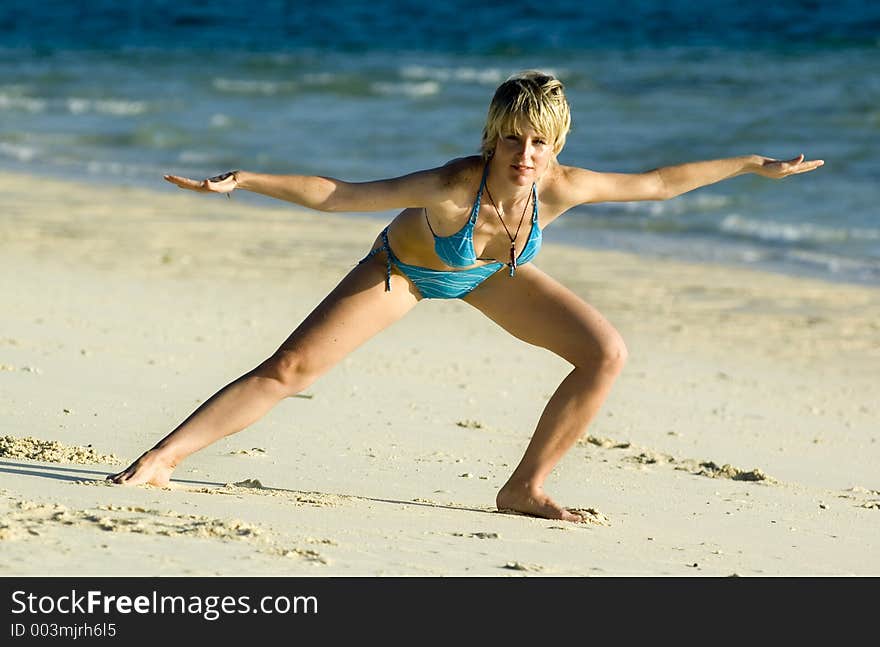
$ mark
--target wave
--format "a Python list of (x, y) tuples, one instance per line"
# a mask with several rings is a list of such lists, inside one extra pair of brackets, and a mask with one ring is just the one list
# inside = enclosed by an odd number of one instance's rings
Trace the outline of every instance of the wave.
[(371, 87), (374, 91), (380, 94), (392, 96), (406, 96), (414, 98), (430, 96), (438, 94), (440, 90), (440, 84), (434, 81), (425, 81), (416, 83), (398, 82), (381, 82), (372, 84)]
[(435, 68), (419, 65), (411, 65), (400, 68), (399, 73), (404, 79), (420, 81), (425, 80), (444, 82), (470, 82), (485, 85), (499, 85), (508, 75), (497, 68), (485, 68), (465, 67), (453, 68), (445, 67)]
[(435, 95), (440, 92), (441, 86), (439, 82), (434, 80), (410, 81), (383, 81), (370, 83), (349, 74), (319, 73), (310, 73), (305, 75), (298, 81), (283, 80), (215, 78), (211, 85), (217, 90), (224, 93), (251, 96), (271, 96), (288, 95), (298, 92), (327, 92), (358, 96), (367, 96), (375, 94), (390, 96), (403, 96), (416, 98)]
[(26, 96), (14, 90), (7, 92), (0, 92), (0, 110), (22, 111), (30, 113), (43, 113), (53, 109), (75, 115), (94, 113), (113, 116), (138, 116), (147, 112), (149, 108), (147, 103), (143, 101), (122, 99), (93, 99), (77, 97), (71, 97), (50, 100), (45, 98)]
[(219, 77), (212, 80), (212, 86), (217, 90), (224, 93), (246, 95), (254, 95), (273, 96), (291, 94), (297, 90), (298, 85), (291, 81), (281, 81), (250, 79), (235, 79)]
[(610, 230), (705, 234), (778, 245), (792, 245), (826, 247), (844, 245), (849, 247), (880, 241), (880, 229), (854, 226), (831, 226), (807, 221), (787, 222), (774, 218), (771, 213), (762, 219), (746, 217), (732, 209), (744, 207), (739, 198), (721, 195), (708, 195), (682, 197), (670, 201), (605, 203), (579, 209), (576, 217), (563, 221), (570, 226)]
[(727, 195), (705, 193), (697, 195), (688, 195), (665, 201), (644, 201), (599, 203), (576, 209), (577, 218), (565, 219), (569, 224), (576, 223), (592, 227), (606, 227), (618, 229), (640, 229), (659, 230), (686, 229), (702, 221), (694, 220), (689, 223), (686, 217), (714, 214), (724, 209), (730, 209), (735, 203), (735, 199)]
[(215, 156), (209, 153), (200, 151), (182, 150), (177, 154), (177, 159), (180, 163), (185, 164), (200, 165), (205, 166), (211, 163), (217, 163)]
[(0, 155), (19, 162), (31, 162), (38, 158), (42, 152), (40, 149), (34, 147), (15, 144), (4, 142), (0, 142)]
[(863, 228), (829, 227), (803, 222), (789, 223), (766, 220), (756, 220), (745, 218), (737, 214), (731, 214), (724, 218), (719, 225), (719, 230), (727, 234), (769, 242), (800, 243), (842, 243), (856, 241), (880, 240), (880, 230)]
[(65, 100), (67, 111), (72, 114), (79, 115), (87, 113), (95, 113), (114, 116), (138, 116), (148, 111), (148, 106), (146, 102), (134, 100), (114, 99), (92, 99), (72, 97)]
[(849, 281), (854, 281), (869, 284), (877, 284), (880, 279), (880, 262), (869, 259), (856, 259), (827, 253), (798, 250), (793, 250), (785, 255), (785, 259), (789, 264), (814, 272), (819, 276), (829, 275)]
[(18, 110), (33, 113), (40, 113), (46, 111), (48, 104), (47, 100), (23, 95), (21, 89), (14, 86), (7, 86), (4, 91), (0, 91), (0, 110)]
[(650, 201), (611, 203), (603, 205), (610, 210), (618, 209), (636, 214), (642, 214), (654, 218), (658, 218), (666, 216), (674, 216), (697, 212), (715, 211), (730, 206), (734, 200), (730, 196), (706, 193), (698, 195), (684, 196), (664, 201)]

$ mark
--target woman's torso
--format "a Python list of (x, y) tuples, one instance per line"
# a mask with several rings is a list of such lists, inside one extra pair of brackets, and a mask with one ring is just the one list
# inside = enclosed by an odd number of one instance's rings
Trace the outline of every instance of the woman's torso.
[[(460, 232), (471, 216), (474, 203), (481, 186), (485, 164), (481, 157), (476, 156), (453, 161), (449, 165), (450, 180), (449, 198), (441, 205), (431, 207), (428, 211), (429, 226), (424, 208), (408, 208), (399, 213), (388, 226), (389, 243), (396, 256), (403, 262), (432, 269), (453, 271), (467, 268), (450, 266), (439, 258), (435, 250), (435, 234), (440, 237), (452, 236)], [(473, 245), (477, 260), (470, 268), (493, 262), (507, 262), (509, 257), (510, 239), (491, 202), (483, 195), (473, 228)], [(538, 208), (538, 221), (535, 225), (541, 229), (559, 214), (549, 213), (549, 208), (540, 198), (542, 187), (553, 178), (549, 171), (537, 184)], [(528, 242), (531, 230), (532, 208), (527, 208), (519, 233), (516, 237), (516, 255), (520, 255)], [(513, 223), (507, 220), (507, 228), (514, 234), (518, 220)]]

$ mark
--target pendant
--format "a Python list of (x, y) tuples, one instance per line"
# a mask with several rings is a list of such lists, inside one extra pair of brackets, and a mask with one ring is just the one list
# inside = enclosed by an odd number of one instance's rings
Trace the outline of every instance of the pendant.
[(510, 278), (514, 276), (517, 265), (516, 255), (515, 248), (515, 243), (511, 241), (510, 253), (510, 257), (509, 268), (510, 266), (509, 274)]

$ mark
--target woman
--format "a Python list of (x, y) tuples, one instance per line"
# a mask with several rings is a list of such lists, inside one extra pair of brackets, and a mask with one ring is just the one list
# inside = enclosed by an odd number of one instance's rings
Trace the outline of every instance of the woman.
[(376, 211), (403, 208), (376, 240), (371, 250), (266, 361), (217, 392), (169, 434), (125, 470), (109, 477), (114, 483), (167, 485), (174, 468), (190, 454), (255, 422), (282, 399), (301, 392), (355, 348), (403, 316), (423, 298), (461, 298), (521, 340), (551, 350), (574, 366), (547, 404), (522, 459), (496, 497), (497, 509), (576, 522), (584, 517), (557, 504), (543, 490), (544, 481), (560, 459), (582, 435), (605, 399), (627, 356), (622, 337), (599, 312), (530, 262), (541, 248), (541, 230), (574, 206), (605, 201), (663, 200), (748, 172), (775, 179), (812, 170), (824, 163), (820, 160), (806, 162), (802, 155), (786, 162), (755, 155), (669, 166), (635, 174), (601, 173), (560, 164), (557, 160), (570, 127), (570, 111), (562, 83), (550, 74), (531, 71), (515, 75), (498, 87), (490, 106), (482, 137), (481, 154), (453, 160), (443, 166), (395, 178), (363, 183), (350, 183), (326, 177), (267, 175), (238, 170), (200, 181), (174, 176), (164, 178), (181, 188), (208, 193), (230, 193), (236, 189), (248, 190), (321, 211)]

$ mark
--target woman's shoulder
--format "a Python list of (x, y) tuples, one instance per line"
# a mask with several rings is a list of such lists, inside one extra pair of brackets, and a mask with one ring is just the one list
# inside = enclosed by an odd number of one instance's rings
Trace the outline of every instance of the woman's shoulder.
[(475, 182), (479, 183), (482, 176), (483, 168), (485, 163), (480, 155), (472, 155), (474, 156), (461, 157), (450, 160), (443, 165), (439, 170), (445, 182), (446, 186), (452, 189), (457, 188), (469, 188)]
[(439, 214), (446, 213), (457, 216), (460, 210), (468, 207), (472, 202), (480, 184), (485, 163), (479, 155), (452, 159), (430, 171), (434, 176), (435, 199), (430, 201), (430, 205), (435, 213)]
[(583, 168), (561, 164), (557, 163), (551, 165), (538, 184), (538, 189), (542, 202), (546, 203), (555, 209), (566, 210), (574, 203), (580, 200), (579, 194), (590, 184), (590, 176), (592, 172)]
[(539, 189), (543, 189), (544, 193), (548, 193), (559, 192), (564, 193), (571, 188), (572, 185), (583, 180), (583, 178), (591, 173), (588, 169), (561, 164), (557, 162), (549, 167), (548, 170), (539, 182)]
[(570, 181), (586, 170), (582, 168), (563, 164), (557, 162), (550, 165), (544, 179), (550, 184), (558, 184)]

